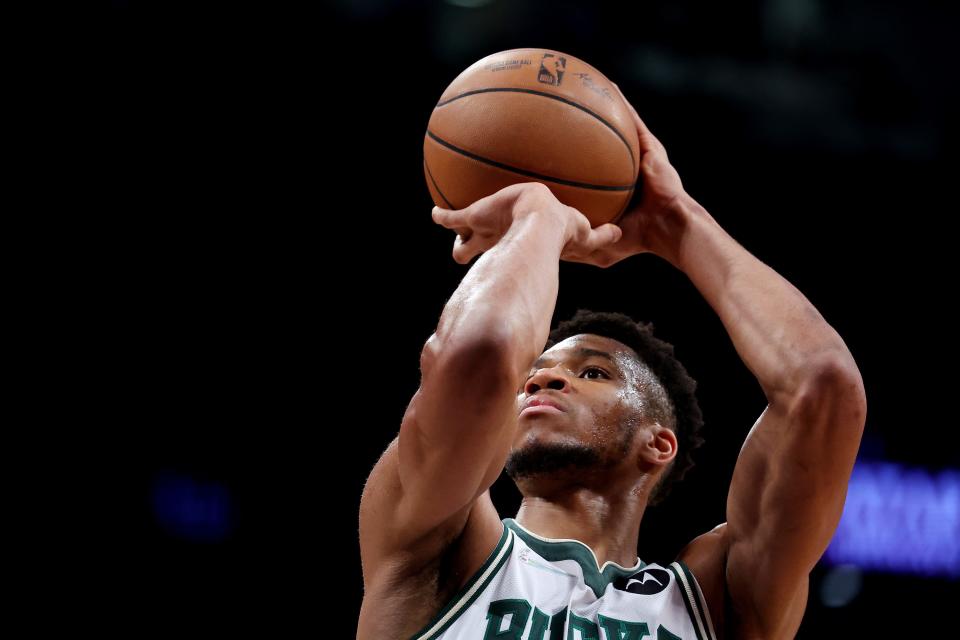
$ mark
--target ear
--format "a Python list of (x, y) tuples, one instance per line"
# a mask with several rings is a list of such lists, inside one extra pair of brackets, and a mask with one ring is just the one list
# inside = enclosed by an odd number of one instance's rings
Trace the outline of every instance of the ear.
[(677, 438), (673, 431), (654, 422), (645, 432), (640, 455), (646, 463), (657, 466), (666, 466), (675, 458), (678, 448)]

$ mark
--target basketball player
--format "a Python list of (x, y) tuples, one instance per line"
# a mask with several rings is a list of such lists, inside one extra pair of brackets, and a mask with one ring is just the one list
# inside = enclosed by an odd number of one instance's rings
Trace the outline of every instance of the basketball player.
[[(639, 205), (619, 222), (593, 229), (581, 213), (558, 202), (547, 187), (534, 183), (512, 185), (459, 211), (434, 209), (436, 223), (457, 231), (452, 257), (463, 265), (480, 255), (444, 308), (436, 330), (421, 351), (421, 385), (409, 403), (398, 433), (370, 474), (360, 504), (360, 542), (365, 593), (357, 631), (360, 639), (664, 640), (779, 639), (795, 636), (807, 602), (809, 573), (825, 549), (837, 525), (865, 420), (865, 394), (858, 368), (840, 336), (797, 289), (736, 242), (685, 192), (663, 146), (633, 111), (642, 151), (643, 194)], [(669, 565), (647, 564), (636, 556), (639, 528), (646, 506), (660, 500), (689, 467), (702, 421), (690, 378), (673, 356), (673, 348), (622, 314), (581, 312), (549, 334), (558, 288), (558, 261), (569, 260), (605, 267), (645, 251), (656, 254), (683, 271), (717, 313), (743, 361), (762, 387), (768, 402), (742, 446), (729, 489), (725, 522), (693, 539)], [(515, 518), (500, 519), (487, 490), (505, 468), (524, 497)]]

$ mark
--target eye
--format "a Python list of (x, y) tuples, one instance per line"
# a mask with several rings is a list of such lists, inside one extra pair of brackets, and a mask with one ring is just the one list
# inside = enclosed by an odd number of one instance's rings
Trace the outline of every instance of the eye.
[[(581, 376), (588, 375), (592, 372), (601, 374), (603, 378), (607, 379), (611, 379), (609, 374), (604, 370), (598, 367), (594, 366), (588, 366), (582, 371)], [(518, 389), (518, 394), (523, 393), (526, 385), (533, 376), (531, 373), (526, 379), (519, 390)], [(597, 378), (589, 378), (592, 379), (599, 379)]]
[(603, 370), (597, 367), (587, 367), (583, 372), (583, 374), (587, 374), (591, 372), (596, 372), (602, 374), (604, 377), (609, 379), (609, 375)]

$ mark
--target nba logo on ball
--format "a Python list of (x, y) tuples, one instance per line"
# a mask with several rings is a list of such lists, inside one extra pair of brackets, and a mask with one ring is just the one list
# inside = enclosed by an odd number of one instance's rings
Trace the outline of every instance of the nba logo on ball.
[(539, 82), (553, 86), (559, 86), (562, 80), (566, 64), (566, 59), (562, 57), (557, 57), (552, 54), (548, 53), (542, 56), (538, 78)]

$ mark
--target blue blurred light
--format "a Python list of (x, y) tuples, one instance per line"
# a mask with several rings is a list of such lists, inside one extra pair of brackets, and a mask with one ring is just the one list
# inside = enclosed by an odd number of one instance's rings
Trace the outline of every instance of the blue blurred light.
[(960, 577), (960, 470), (950, 469), (934, 473), (920, 468), (907, 468), (893, 463), (857, 462), (850, 481), (843, 514), (837, 530), (822, 559), (828, 564), (854, 564), (865, 569), (932, 576)]
[(846, 606), (852, 602), (860, 592), (862, 587), (862, 571), (855, 565), (840, 565), (830, 570), (824, 577), (821, 583), (820, 594), (821, 600), (826, 607), (836, 608)]
[(170, 534), (187, 540), (199, 542), (216, 542), (225, 539), (232, 529), (230, 495), (225, 487), (217, 483), (201, 484), (189, 477), (172, 472), (165, 472), (155, 476), (153, 488), (153, 504), (155, 518), (162, 528)]

